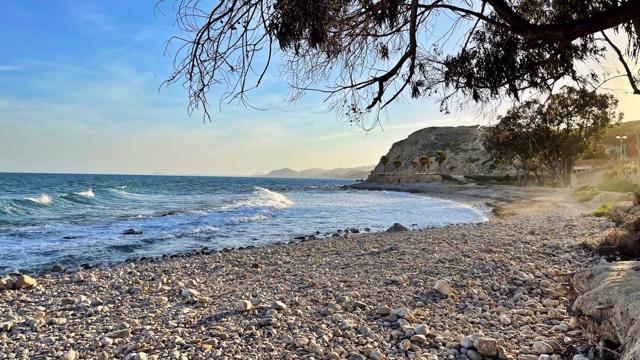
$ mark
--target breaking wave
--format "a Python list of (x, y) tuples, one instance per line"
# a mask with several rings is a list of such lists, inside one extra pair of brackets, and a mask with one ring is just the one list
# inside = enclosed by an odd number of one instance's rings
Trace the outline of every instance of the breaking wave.
[(39, 197), (35, 198), (31, 197), (27, 197), (25, 200), (31, 201), (31, 202), (39, 204), (46, 205), (51, 204), (53, 201), (52, 197), (46, 194), (43, 194)]
[(74, 194), (81, 196), (91, 198), (95, 197), (95, 194), (91, 188), (88, 189), (84, 191), (77, 192)]
[(254, 191), (251, 196), (251, 197), (237, 201), (225, 207), (229, 209), (243, 207), (256, 208), (285, 209), (293, 206), (294, 202), (282, 194), (257, 185)]

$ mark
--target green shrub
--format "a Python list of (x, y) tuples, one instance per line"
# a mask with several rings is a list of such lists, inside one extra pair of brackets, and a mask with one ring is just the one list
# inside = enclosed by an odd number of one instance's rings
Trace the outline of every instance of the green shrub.
[(611, 203), (607, 203), (603, 204), (591, 214), (594, 216), (597, 217), (607, 217), (613, 208), (613, 204)]
[(603, 191), (622, 192), (640, 192), (640, 184), (624, 179), (603, 178), (602, 182), (598, 186), (599, 189)]
[(570, 194), (579, 202), (586, 202), (592, 200), (595, 196), (599, 194), (599, 193), (598, 189), (593, 186), (589, 185), (581, 185)]

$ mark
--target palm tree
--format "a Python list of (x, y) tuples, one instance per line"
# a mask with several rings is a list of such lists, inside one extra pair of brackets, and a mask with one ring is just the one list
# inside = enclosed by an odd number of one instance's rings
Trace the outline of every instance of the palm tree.
[(432, 164), (432, 159), (425, 155), (426, 156), (421, 156), (419, 159), (419, 161), (423, 168), (423, 171), (428, 174), (430, 170), (430, 168)]
[(383, 173), (387, 172), (386, 171), (386, 167), (389, 162), (389, 157), (387, 155), (383, 155), (382, 157), (381, 155), (380, 162), (382, 163), (383, 167)]
[(415, 160), (411, 162), (412, 168), (414, 172), (415, 173), (416, 173), (419, 165), (418, 161), (415, 161)]
[(442, 171), (442, 164), (446, 161), (447, 157), (446, 152), (445, 154), (444, 150), (437, 150), (435, 154), (435, 160), (438, 164), (438, 171), (441, 175)]
[(393, 160), (393, 165), (395, 169), (396, 173), (398, 173), (399, 169), (402, 165), (402, 160), (395, 160), (394, 162)]

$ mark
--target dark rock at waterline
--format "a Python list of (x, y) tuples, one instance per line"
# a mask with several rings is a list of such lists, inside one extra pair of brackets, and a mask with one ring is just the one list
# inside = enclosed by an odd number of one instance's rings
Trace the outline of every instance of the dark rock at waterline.
[(294, 238), (296, 240), (305, 240), (306, 238), (306, 236), (299, 236)]
[(372, 230), (370, 228), (366, 227), (364, 229), (365, 232), (369, 232)]
[(51, 272), (63, 272), (67, 269), (63, 265), (58, 263), (59, 264), (55, 264), (50, 268)]
[(386, 230), (386, 232), (397, 232), (408, 231), (408, 229), (404, 226), (399, 223), (394, 223), (393, 225)]
[(354, 234), (360, 233), (360, 230), (356, 228), (352, 228), (348, 230), (352, 233), (356, 233)]
[(164, 217), (168, 216), (175, 215), (179, 214), (179, 212), (174, 210), (170, 211), (169, 211), (160, 215), (160, 217)]
[(131, 228), (131, 229), (124, 230), (122, 234), (125, 235), (139, 235), (143, 234), (143, 232), (142, 230), (138, 230), (134, 229)]

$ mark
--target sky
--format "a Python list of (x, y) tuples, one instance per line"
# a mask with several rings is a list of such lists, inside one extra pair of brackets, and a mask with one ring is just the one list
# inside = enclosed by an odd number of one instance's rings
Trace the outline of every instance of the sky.
[[(204, 122), (198, 113), (189, 116), (187, 94), (180, 84), (161, 87), (172, 71), (172, 57), (165, 53), (165, 41), (180, 31), (174, 25), (175, 14), (169, 1), (156, 8), (156, 0), (68, 0), (46, 1), (24, 0), (0, 0), (0, 104), (0, 171), (141, 174), (214, 175), (254, 175), (285, 167), (296, 169), (349, 167), (375, 164), (393, 143), (426, 126), (486, 124), (488, 120), (479, 116), (471, 109), (446, 115), (439, 112), (436, 100), (401, 101), (382, 115), (381, 128), (366, 132), (337, 117), (318, 96), (308, 96), (294, 103), (287, 102), (287, 82), (274, 71), (270, 72), (266, 86), (251, 94), (250, 98), (260, 111), (232, 104), (215, 113), (212, 123)], [(637, 114), (640, 100), (623, 94), (621, 110)]]

